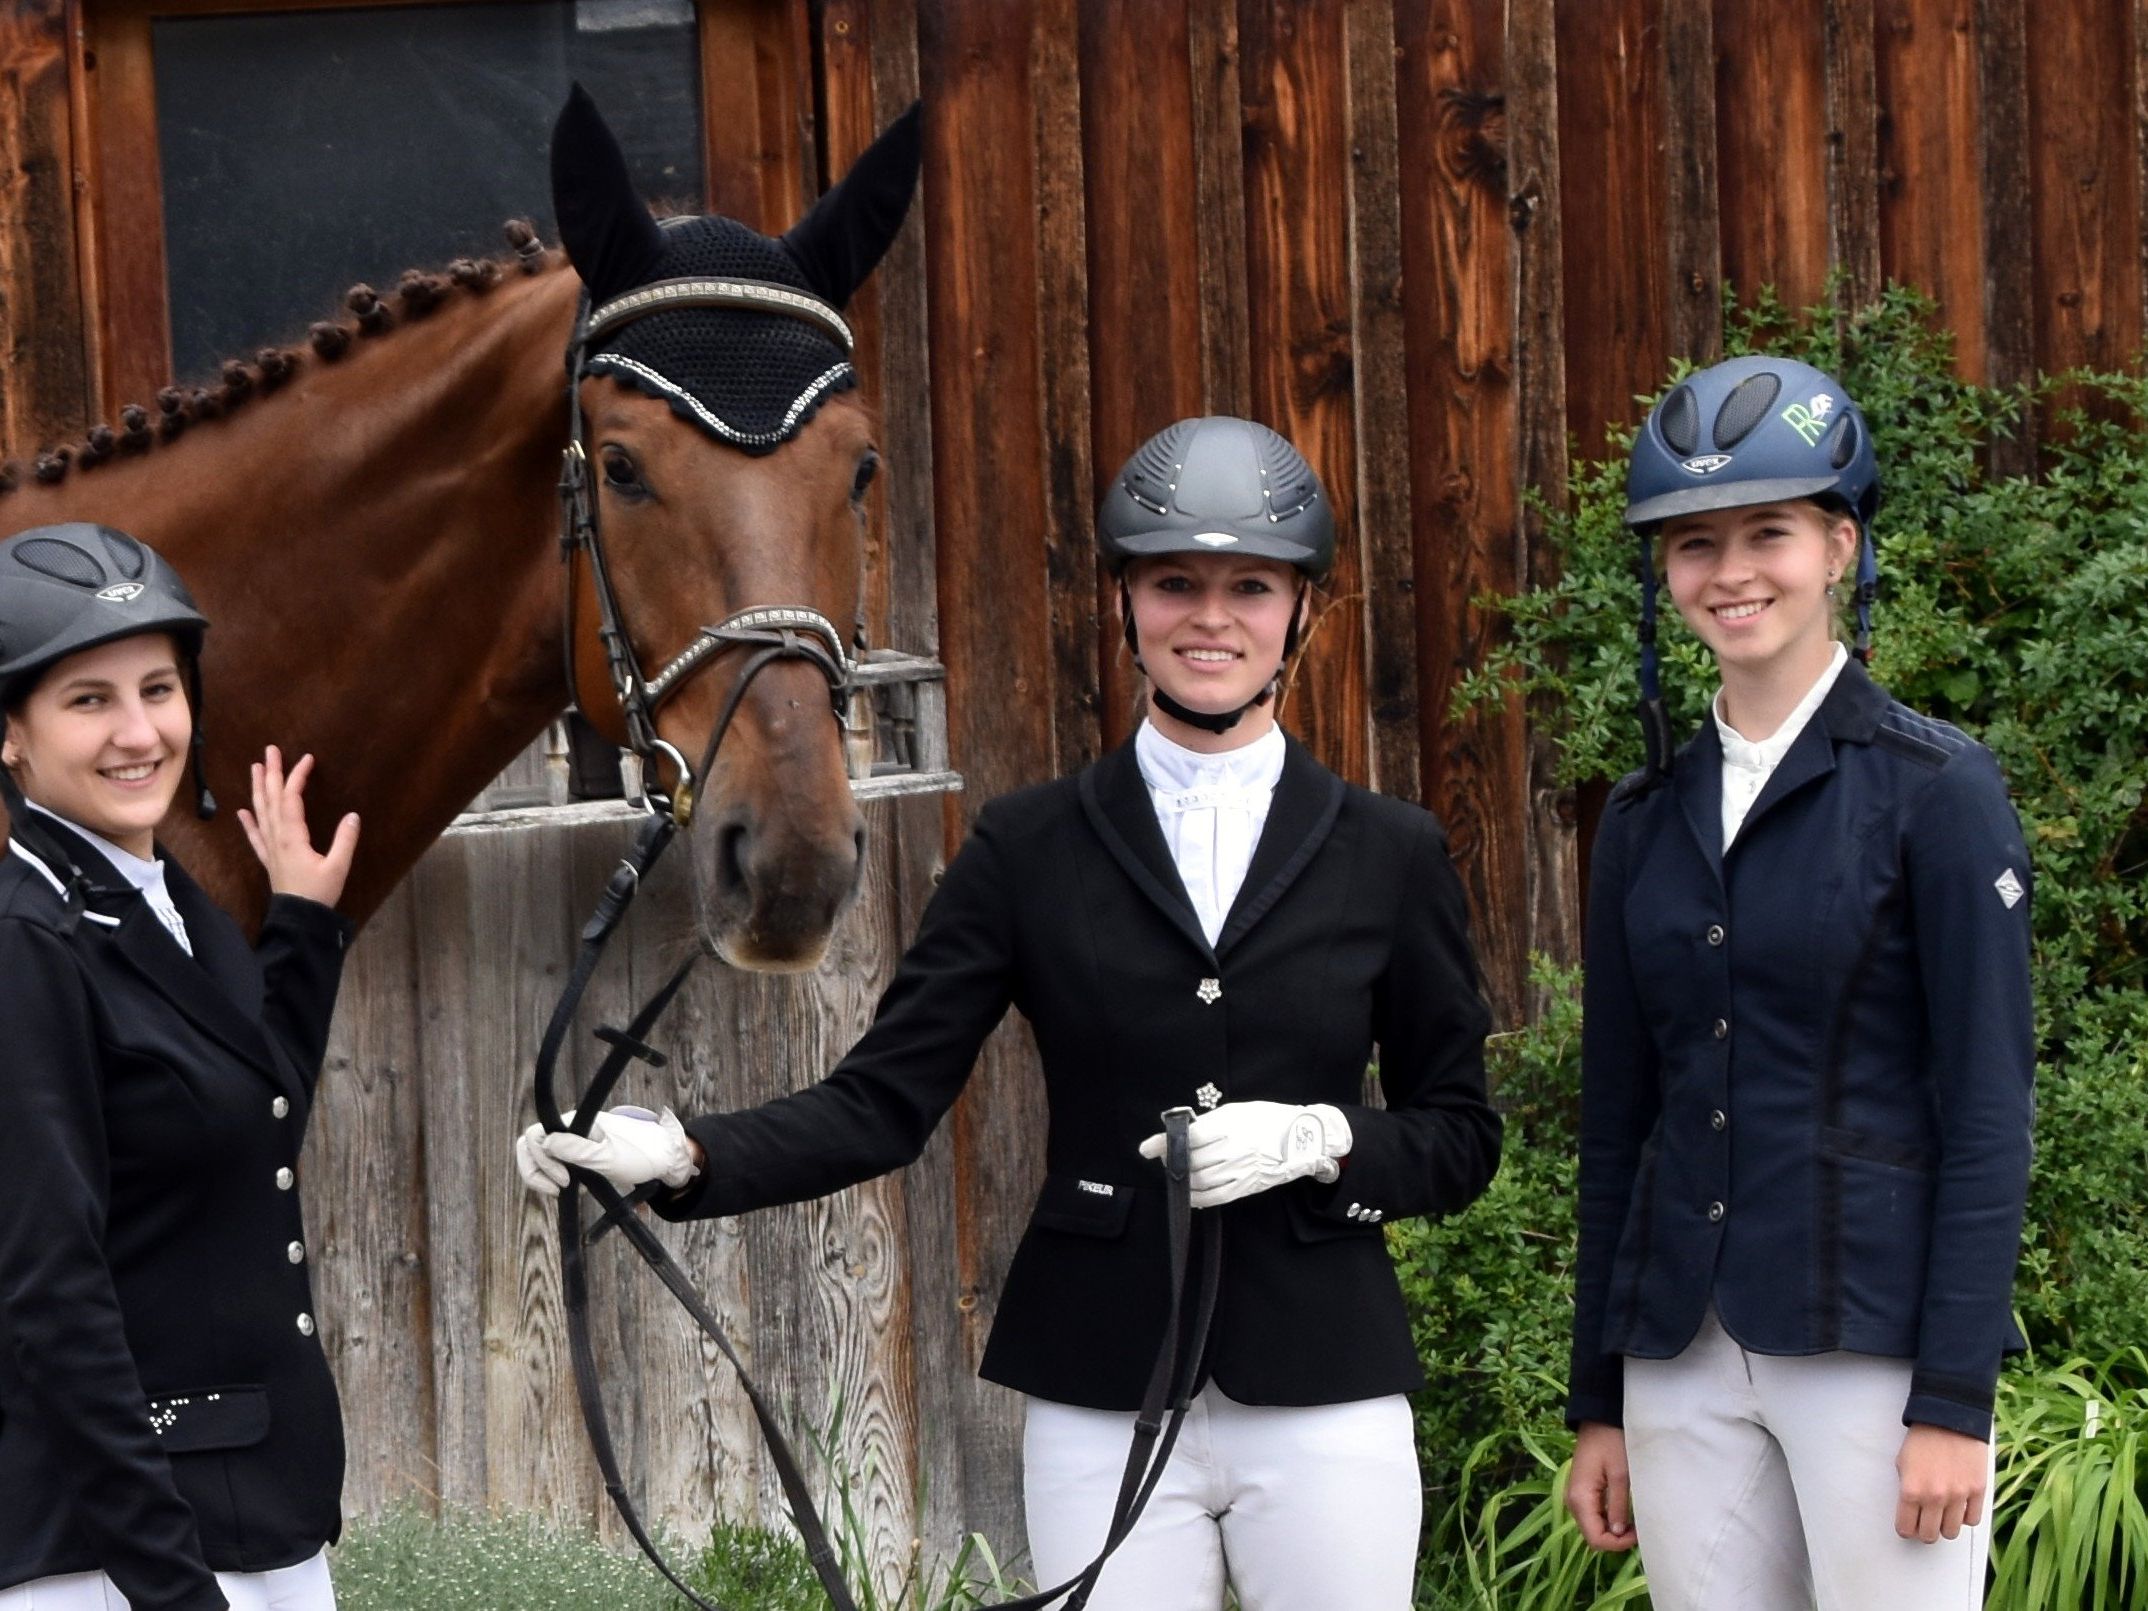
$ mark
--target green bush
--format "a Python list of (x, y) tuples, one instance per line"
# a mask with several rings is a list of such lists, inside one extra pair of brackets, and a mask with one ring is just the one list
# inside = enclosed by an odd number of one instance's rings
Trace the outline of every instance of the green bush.
[[(2102, 1358), (2148, 1335), (2148, 673), (2148, 378), (2135, 374), (2063, 374), (2011, 393), (1962, 382), (1926, 298), (1897, 287), (1839, 326), (1831, 308), (1794, 318), (1768, 296), (1726, 318), (1726, 351), (1790, 353), (1837, 375), (1869, 415), (1886, 493), (1875, 527), (1883, 583), (1875, 617), (1874, 676), (1907, 704), (1959, 724), (1992, 748), (2008, 778), (2034, 862), (2040, 1120), (2017, 1297), (2035, 1358)], [(1579, 1027), (1577, 976), (1539, 973), (1549, 1013), (1490, 1052), (1510, 1130), (1501, 1179), (1471, 1213), (1450, 1224), (1396, 1226), (1389, 1234), (1431, 1380), (1416, 1407), (1429, 1510), (1422, 1607), (1617, 1605), (1634, 1589), (1616, 1561), (1570, 1566), (1579, 1538), (1555, 1516), (1569, 1442), (1560, 1424), (1573, 1233), (1572, 1190)], [(1564, 782), (1601, 785), (1638, 765), (1635, 547), (1621, 520), (1627, 427), (1609, 459), (1574, 467), (1567, 511), (1547, 513), (1547, 534), (1564, 570), (1557, 584), (1490, 603), (1507, 618), (1506, 640), (1457, 693), (1457, 712), (1522, 688), (1550, 718)], [(2057, 1522), (2037, 1498), (2065, 1463), (2043, 1442), (2059, 1404), (2083, 1402), (2069, 1375), (2100, 1383), (2118, 1418), (2116, 1378), (2016, 1364), (2001, 1393), (2002, 1539), (2033, 1518), (2012, 1558), (2054, 1559), (2043, 1539), (2089, 1527), (2078, 1508)], [(1675, 732), (1696, 729), (1716, 680), (1704, 646), (1663, 610), (1663, 685)], [(2102, 1549), (2148, 1554), (2137, 1517), (2147, 1472), (2112, 1452), (2102, 1517)], [(1993, 478), (1984, 471), (1990, 445), (2032, 413), (2049, 424), (2035, 475)], [(1993, 1606), (2075, 1604), (2007, 1586)], [(2068, 1453), (2092, 1464), (2118, 1445), (2076, 1437)]]
[(591, 1611), (670, 1611), (681, 1602), (639, 1556), (615, 1552), (581, 1532), (569, 1533), (527, 1517), (494, 1517), (460, 1514), (438, 1519), (414, 1505), (350, 1526), (331, 1557), (339, 1611)]
[(2063, 1606), (2089, 1611), (2118, 1611), (2148, 1603), (2148, 1381), (2148, 1354), (2134, 1346), (2095, 1368), (2082, 1360), (2001, 1380), (1997, 1409), (2003, 1449), (1993, 1508), (1994, 1611)]

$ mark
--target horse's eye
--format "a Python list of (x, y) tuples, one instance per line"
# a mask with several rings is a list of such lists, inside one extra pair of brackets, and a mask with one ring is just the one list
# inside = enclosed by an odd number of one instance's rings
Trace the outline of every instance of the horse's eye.
[(850, 496), (853, 503), (862, 503), (875, 477), (880, 462), (877, 453), (868, 451), (860, 461), (855, 474)]
[(606, 485), (616, 492), (629, 495), (645, 495), (647, 491), (633, 457), (623, 449), (616, 446), (607, 445), (602, 451), (601, 458)]

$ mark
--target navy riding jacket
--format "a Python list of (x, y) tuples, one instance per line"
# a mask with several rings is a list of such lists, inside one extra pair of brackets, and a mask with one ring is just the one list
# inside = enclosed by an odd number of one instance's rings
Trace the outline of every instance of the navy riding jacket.
[(2001, 1354), (2021, 1348), (2010, 1297), (2031, 1154), (2033, 1049), (2027, 849), (1993, 756), (1957, 729), (1902, 707), (1851, 663), (1782, 760), (1725, 854), (1721, 828), (1722, 755), (1713, 721), (1679, 753), (1669, 784), (1649, 790), (1631, 777), (1614, 792), (1594, 853), (1587, 937), (1577, 1293), (1568, 1421), (1621, 1423), (1623, 1357), (1673, 1358), (1692, 1341), (1712, 1300), (1729, 1335), (1751, 1351), (1784, 1356), (1847, 1350), (1915, 1361), (1904, 1419), (1987, 1437)]

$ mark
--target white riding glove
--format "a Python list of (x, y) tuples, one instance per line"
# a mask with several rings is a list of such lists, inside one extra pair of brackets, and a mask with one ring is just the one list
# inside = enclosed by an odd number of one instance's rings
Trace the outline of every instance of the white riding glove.
[[(1328, 1104), (1300, 1106), (1267, 1101), (1228, 1102), (1193, 1120), (1189, 1127), (1191, 1203), (1196, 1208), (1214, 1207), (1309, 1175), (1325, 1183), (1337, 1179), (1339, 1163), (1353, 1144), (1349, 1124), (1339, 1110)], [(1160, 1160), (1165, 1156), (1166, 1137), (1161, 1132), (1146, 1139), (1139, 1148), (1142, 1157)]]
[[(606, 1177), (621, 1193), (630, 1193), (645, 1182), (658, 1181), (670, 1189), (684, 1185), (698, 1174), (682, 1124), (668, 1107), (660, 1115), (639, 1107), (619, 1106), (596, 1116), (586, 1137), (567, 1132), (547, 1132), (540, 1123), (529, 1126), (516, 1142), (516, 1166), (527, 1188), (542, 1195), (555, 1197), (569, 1183), (569, 1165), (587, 1169)], [(563, 1115), (571, 1125), (573, 1113)]]

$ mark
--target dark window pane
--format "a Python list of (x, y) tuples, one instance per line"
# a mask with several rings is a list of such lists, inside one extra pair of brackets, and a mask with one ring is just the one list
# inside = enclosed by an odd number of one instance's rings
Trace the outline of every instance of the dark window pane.
[(546, 139), (571, 80), (586, 85), (620, 138), (643, 196), (698, 211), (704, 190), (693, 0), (520, 0), (516, 3), (371, 8), (155, 20), (153, 43), (173, 354), (180, 378), (205, 380), (223, 358), (294, 337), (359, 280), (386, 289), (405, 268), (502, 251), (501, 221), (527, 215), (553, 240)]

